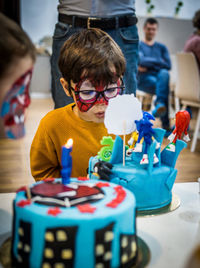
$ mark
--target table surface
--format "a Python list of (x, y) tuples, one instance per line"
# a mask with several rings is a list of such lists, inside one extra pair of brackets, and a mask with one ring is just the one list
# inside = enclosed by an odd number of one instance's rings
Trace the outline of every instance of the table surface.
[[(137, 217), (137, 235), (144, 240), (150, 250), (151, 257), (147, 267), (158, 268), (184, 268), (187, 261), (193, 250), (200, 242), (200, 192), (199, 185), (196, 181), (192, 183), (176, 183), (173, 188), (173, 192), (180, 198), (181, 203), (179, 208), (171, 212), (161, 215), (141, 217), (141, 216)], [(0, 195), (0, 245), (9, 237), (11, 236), (12, 218), (12, 201), (15, 197), (15, 193), (4, 193)], [(0, 263), (0, 268), (2, 267)]]

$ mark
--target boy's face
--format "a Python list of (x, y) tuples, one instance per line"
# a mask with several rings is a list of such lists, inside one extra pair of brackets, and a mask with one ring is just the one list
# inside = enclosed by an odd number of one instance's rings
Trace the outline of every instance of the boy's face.
[(75, 84), (72, 80), (71, 83), (72, 95), (76, 104), (75, 110), (74, 110), (77, 115), (82, 119), (86, 121), (92, 121), (90, 122), (100, 123), (104, 122), (105, 111), (107, 107), (109, 99), (116, 97), (117, 95), (121, 93), (123, 87), (121, 78), (120, 80), (119, 78), (116, 82), (111, 83), (107, 86), (105, 88), (105, 86), (101, 84), (99, 85), (95, 85), (90, 79), (86, 78), (80, 81), (80, 82)]
[(24, 124), (25, 118), (25, 111), (30, 103), (29, 91), (29, 87), (32, 73), (33, 64), (33, 60), (28, 56), (21, 59), (17, 59), (12, 65), (8, 71), (7, 75), (3, 78), (1, 82), (0, 95), (0, 137), (6, 137), (16, 139), (23, 137), (25, 133), (25, 128)]

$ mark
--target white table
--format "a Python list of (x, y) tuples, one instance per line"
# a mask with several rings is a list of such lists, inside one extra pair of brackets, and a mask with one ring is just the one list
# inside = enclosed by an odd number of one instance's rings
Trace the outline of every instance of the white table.
[[(198, 183), (194, 182), (195, 183), (178, 183), (174, 185), (173, 192), (181, 199), (181, 204), (179, 208), (172, 212), (151, 217), (137, 217), (137, 235), (144, 240), (150, 249), (151, 257), (150, 261), (147, 267), (158, 268), (184, 268), (184, 265), (188, 259), (194, 247), (200, 244), (200, 196)], [(11, 237), (12, 213), (12, 201), (15, 195), (13, 192), (8, 194), (0, 194), (0, 246), (6, 238)]]

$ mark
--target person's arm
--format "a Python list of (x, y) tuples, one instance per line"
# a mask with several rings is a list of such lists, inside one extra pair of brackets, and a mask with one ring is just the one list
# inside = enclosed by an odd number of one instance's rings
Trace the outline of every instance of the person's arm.
[(56, 178), (60, 177), (60, 167), (57, 156), (56, 151), (56, 149), (53, 142), (47, 133), (42, 121), (41, 122), (36, 133), (31, 146), (30, 156), (30, 160), (31, 170), (32, 175), (36, 181), (41, 180), (45, 178), (52, 177)]
[(139, 66), (144, 67), (145, 67), (150, 70), (158, 71), (161, 69), (165, 69), (170, 70), (171, 68), (171, 62), (168, 50), (165, 46), (158, 43), (155, 44), (157, 51), (159, 52), (151, 55), (147, 55), (147, 51), (144, 49), (146, 48), (141, 45), (140, 44), (139, 57)]
[(144, 67), (148, 69), (153, 69), (151, 68), (155, 69), (154, 68), (157, 63), (157, 59), (153, 57), (145, 55), (143, 52), (144, 51), (139, 51), (139, 66)]
[(159, 62), (160, 68), (170, 70), (171, 68), (171, 62), (169, 54), (167, 47), (163, 45), (162, 50), (162, 58), (160, 60), (160, 64)]

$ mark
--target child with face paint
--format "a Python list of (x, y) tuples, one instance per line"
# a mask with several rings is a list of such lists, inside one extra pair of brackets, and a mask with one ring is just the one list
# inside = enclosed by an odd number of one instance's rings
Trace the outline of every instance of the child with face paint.
[(109, 100), (122, 93), (124, 88), (122, 79), (125, 69), (125, 59), (118, 45), (113, 41), (111, 37), (101, 30), (92, 28), (80, 31), (69, 38), (62, 47), (59, 60), (59, 67), (62, 74), (60, 81), (66, 94), (73, 97), (75, 102), (64, 107), (49, 112), (41, 121), (33, 141), (30, 154), (31, 160), (31, 169), (33, 177), (37, 180), (41, 180), (48, 177), (60, 177), (61, 165), (61, 147), (66, 143), (69, 138), (73, 138), (73, 147), (71, 155), (73, 160), (72, 171), (72, 177), (86, 176), (88, 166), (89, 158), (97, 154), (101, 147), (100, 142), (103, 136), (109, 135), (104, 125), (104, 116)]
[(35, 48), (28, 36), (16, 23), (0, 13), (0, 52), (0, 138), (6, 138), (17, 139), (23, 137), (25, 133), (24, 123), (25, 117), (25, 109), (30, 105), (29, 88), (33, 66), (36, 55)]

